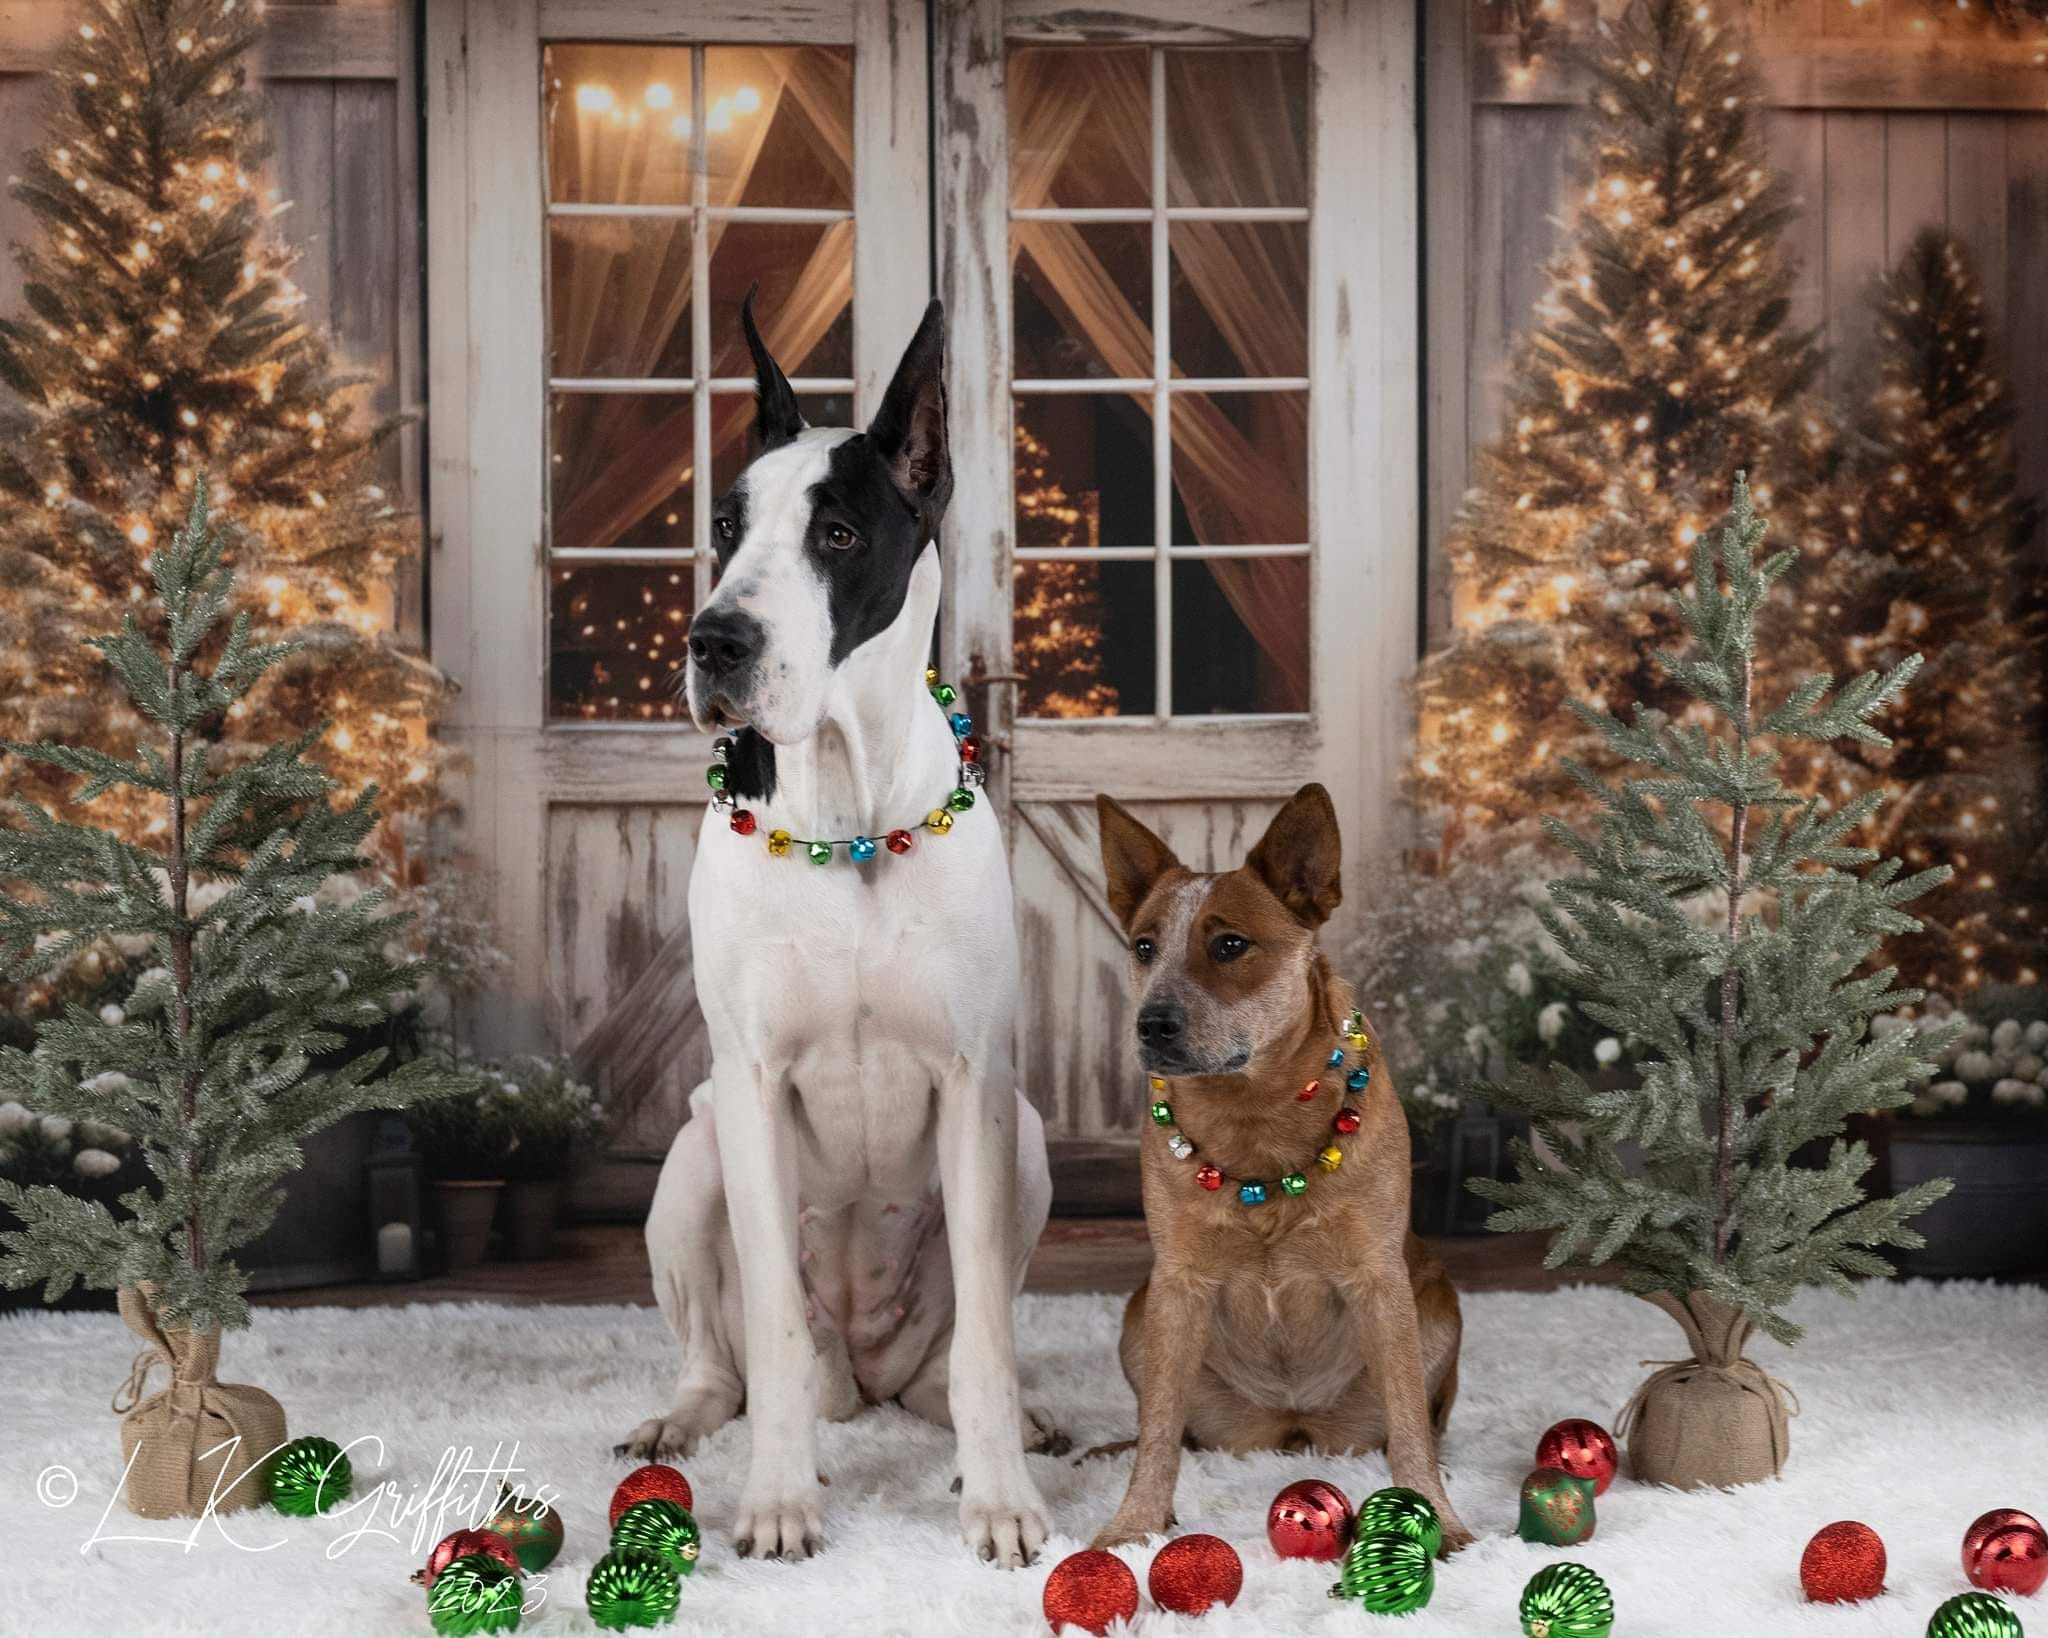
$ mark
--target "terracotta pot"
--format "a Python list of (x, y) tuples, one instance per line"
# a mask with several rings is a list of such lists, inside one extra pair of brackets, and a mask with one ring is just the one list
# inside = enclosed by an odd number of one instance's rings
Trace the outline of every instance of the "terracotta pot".
[(499, 1210), (501, 1255), (510, 1260), (530, 1261), (544, 1259), (552, 1255), (564, 1186), (561, 1179), (517, 1179), (506, 1182)]
[(503, 1186), (502, 1180), (481, 1181), (437, 1181), (432, 1185), (441, 1222), (443, 1255), (449, 1271), (471, 1268), (485, 1260), (492, 1225)]

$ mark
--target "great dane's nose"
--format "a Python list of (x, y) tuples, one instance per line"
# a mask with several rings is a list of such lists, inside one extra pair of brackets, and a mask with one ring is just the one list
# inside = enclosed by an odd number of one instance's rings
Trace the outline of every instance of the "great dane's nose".
[(1136, 1023), (1136, 1032), (1141, 1043), (1148, 1046), (1168, 1046), (1176, 1042), (1183, 1032), (1186, 1024), (1185, 1010), (1179, 1003), (1150, 1003), (1139, 1010)]
[(763, 631), (758, 621), (744, 611), (728, 607), (704, 610), (692, 621), (689, 629), (688, 646), (693, 661), (714, 677), (728, 677), (745, 669), (759, 654), (763, 645)]

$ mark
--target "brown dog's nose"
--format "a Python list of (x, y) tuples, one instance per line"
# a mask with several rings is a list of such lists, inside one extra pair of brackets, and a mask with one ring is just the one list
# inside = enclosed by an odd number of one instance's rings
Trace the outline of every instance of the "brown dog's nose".
[(1169, 1045), (1177, 1040), (1184, 1031), (1186, 1021), (1184, 1009), (1179, 1003), (1150, 1003), (1140, 1010), (1136, 1023), (1136, 1031), (1140, 1042), (1146, 1045)]

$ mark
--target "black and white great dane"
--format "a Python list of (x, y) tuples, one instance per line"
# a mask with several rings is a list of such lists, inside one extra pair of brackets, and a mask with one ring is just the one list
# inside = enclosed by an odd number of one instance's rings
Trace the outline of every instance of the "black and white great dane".
[[(758, 454), (712, 511), (721, 582), (690, 627), (687, 696), (697, 726), (732, 734), (728, 786), (757, 821), (749, 837), (708, 813), (688, 892), (697, 990), (708, 1027), (713, 1067), (667, 1157), (646, 1228), (657, 1298), (682, 1353), (674, 1407), (636, 1428), (621, 1450), (640, 1457), (684, 1453), (746, 1407), (752, 1459), (733, 1528), (740, 1554), (810, 1555), (821, 1538), (816, 1422), (890, 1399), (957, 1432), (961, 1529), (982, 1556), (1015, 1567), (1035, 1557), (1049, 1524), (1024, 1454), (1056, 1437), (1020, 1404), (1011, 1305), (1051, 1199), (1042, 1123), (1015, 1085), (1011, 1039), (1019, 968), (1005, 851), (991, 804), (977, 804), (941, 836), (917, 827), (958, 781), (954, 737), (924, 678), (942, 581), (936, 535), (952, 486), (943, 385), (943, 314), (930, 305), (867, 431), (805, 426), (787, 379), (758, 334), (749, 303), (741, 315), (756, 368)], [(839, 848), (829, 867), (770, 853), (763, 839), (778, 828), (804, 840), (914, 833), (911, 851), (856, 864)]]

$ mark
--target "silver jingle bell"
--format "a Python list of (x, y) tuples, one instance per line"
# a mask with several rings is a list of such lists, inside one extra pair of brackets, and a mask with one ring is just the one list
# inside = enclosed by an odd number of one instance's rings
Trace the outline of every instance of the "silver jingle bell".
[(961, 768), (962, 784), (969, 788), (978, 788), (984, 785), (986, 777), (985, 769), (977, 762), (965, 762)]
[(1176, 1133), (1169, 1140), (1169, 1150), (1176, 1159), (1184, 1160), (1190, 1158), (1195, 1153), (1195, 1147), (1191, 1141), (1183, 1135)]
[(729, 815), (738, 808), (738, 797), (729, 790), (719, 790), (712, 793), (711, 804), (715, 813)]
[(712, 758), (715, 763), (722, 765), (728, 764), (734, 741), (728, 736), (720, 736), (714, 740), (711, 750)]

